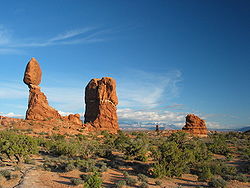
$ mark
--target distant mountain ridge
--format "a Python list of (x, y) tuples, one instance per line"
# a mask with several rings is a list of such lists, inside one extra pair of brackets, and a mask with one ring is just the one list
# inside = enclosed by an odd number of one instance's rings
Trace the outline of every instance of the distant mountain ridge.
[[(121, 129), (126, 130), (155, 130), (157, 123), (147, 122), (136, 122), (130, 121), (120, 121), (119, 124)], [(243, 132), (248, 131), (250, 130), (250, 126), (246, 126), (248, 127), (237, 128), (233, 129), (234, 128), (228, 129), (223, 129), (208, 128), (208, 130), (213, 131), (220, 131), (224, 132), (235, 131), (239, 131)], [(160, 130), (178, 130), (182, 129), (182, 127), (172, 124), (162, 123), (157, 124), (159, 125)], [(184, 124), (183, 125), (184, 127)]]
[(244, 128), (237, 129), (237, 131), (246, 132), (246, 131), (250, 131), (250, 126), (246, 126), (248, 127), (242, 127)]

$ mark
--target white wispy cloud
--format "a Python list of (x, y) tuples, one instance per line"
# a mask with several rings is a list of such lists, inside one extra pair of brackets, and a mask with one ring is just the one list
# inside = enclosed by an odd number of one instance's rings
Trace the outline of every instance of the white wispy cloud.
[(55, 41), (59, 41), (75, 37), (76, 36), (83, 34), (94, 29), (95, 28), (89, 27), (81, 29), (80, 29), (68, 31), (64, 33), (58, 35), (48, 40), (49, 41), (53, 42)]
[(126, 109), (118, 109), (118, 114), (119, 120), (124, 121), (144, 122), (160, 123), (173, 124), (180, 125), (180, 122), (182, 126), (184, 125), (185, 117), (187, 113), (183, 112), (179, 112), (163, 111), (149, 111), (135, 110), (128, 108), (124, 108)]
[(78, 44), (93, 43), (104, 42), (108, 40), (108, 35), (113, 33), (116, 29), (108, 29), (97, 27), (85, 27), (78, 29), (69, 30), (62, 33), (57, 34), (56, 33), (54, 37), (46, 38), (42, 36), (32, 36), (33, 38), (32, 39), (26, 38), (19, 39), (16, 33), (14, 36), (15, 32), (12, 32), (2, 25), (0, 25), (0, 54), (20, 54), (24, 53), (24, 52), (23, 48), (27, 47), (44, 47), (56, 45), (73, 45)]
[(5, 81), (7, 82), (0, 82), (0, 99), (18, 99), (27, 98), (27, 94), (28, 94), (27, 90), (25, 90), (25, 85), (22, 86), (22, 85), (14, 83), (15, 82), (11, 82)]
[(169, 71), (165, 73), (152, 73), (140, 71), (134, 71), (129, 73), (129, 77), (125, 79), (118, 80), (119, 84), (117, 87), (118, 94), (120, 101), (119, 106), (124, 107), (153, 108), (162, 105), (168, 106), (164, 103), (170, 100), (179, 96), (179, 92), (180, 88), (178, 86), (178, 82), (182, 81), (181, 73), (178, 69), (173, 71)]

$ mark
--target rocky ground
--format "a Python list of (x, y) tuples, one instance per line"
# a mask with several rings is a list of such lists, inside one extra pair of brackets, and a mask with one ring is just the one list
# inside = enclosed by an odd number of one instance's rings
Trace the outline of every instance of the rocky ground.
[[(18, 176), (8, 181), (3, 179), (0, 180), (0, 184), (2, 188), (49, 188), (49, 187), (58, 188), (82, 187), (82, 185), (75, 186), (71, 182), (71, 178), (78, 178), (84, 173), (78, 170), (74, 170), (69, 172), (55, 172), (47, 171), (42, 168), (43, 160), (40, 156), (33, 156), (34, 164), (26, 164), (18, 165), (10, 161), (6, 161), (4, 167), (0, 167), (0, 170), (9, 170)], [(204, 182), (200, 182), (197, 180), (197, 176), (189, 174), (185, 174), (178, 178), (171, 178), (157, 179), (149, 178), (148, 181), (149, 187), (155, 188), (159, 187), (163, 188), (177, 188), (184, 187), (182, 188), (203, 187), (210, 187)], [(109, 188), (110, 187), (115, 187), (115, 185), (119, 180), (123, 180), (125, 179), (122, 173), (124, 171), (130, 172), (134, 169), (130, 167), (124, 168), (120, 170), (118, 170), (110, 167), (107, 171), (102, 173), (103, 187)], [(237, 181), (230, 181), (227, 186), (227, 188), (245, 188), (250, 187), (250, 183), (245, 183)], [(158, 180), (162, 182), (161, 186), (156, 185), (155, 180)], [(125, 188), (139, 187), (139, 183), (134, 186), (125, 186)], [(132, 175), (131, 177), (135, 178), (137, 177)]]

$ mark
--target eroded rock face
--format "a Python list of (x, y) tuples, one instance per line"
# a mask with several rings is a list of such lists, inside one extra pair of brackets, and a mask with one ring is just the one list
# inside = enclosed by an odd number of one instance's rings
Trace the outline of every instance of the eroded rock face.
[(40, 88), (38, 85), (41, 83), (42, 73), (41, 69), (39, 64), (35, 58), (32, 58), (26, 67), (23, 82), (28, 85), (29, 89), (29, 94), (28, 109), (26, 112), (26, 119), (29, 120), (47, 120), (56, 118), (57, 119), (61, 119), (61, 117), (59, 113), (55, 109), (50, 106), (49, 106), (47, 98), (43, 92), (41, 92)]
[(189, 133), (196, 135), (206, 136), (208, 132), (205, 121), (201, 119), (197, 116), (193, 114), (188, 114), (186, 117), (186, 123), (184, 127), (181, 129)]
[(72, 122), (76, 124), (81, 125), (83, 124), (80, 118), (80, 114), (71, 114), (67, 116), (67, 119)]
[(24, 83), (28, 85), (32, 84), (35, 85), (39, 85), (41, 83), (42, 73), (41, 69), (39, 64), (35, 58), (31, 58), (31, 59), (27, 65), (26, 68), (23, 81), (24, 81)]
[(56, 110), (50, 106), (49, 106), (47, 98), (44, 93), (40, 91), (40, 87), (35, 85), (30, 84), (29, 87), (29, 96), (28, 109), (26, 113), (26, 119), (29, 120), (44, 120), (57, 119), (61, 119), (61, 115), (59, 114), (57, 110)]
[(105, 77), (101, 79), (92, 79), (87, 86), (85, 90), (85, 101), (86, 105), (85, 118), (85, 123), (86, 123), (92, 127), (93, 129), (100, 130), (116, 131), (119, 130), (118, 120), (117, 115), (117, 110), (116, 106), (118, 105), (118, 99), (116, 93), (116, 83), (114, 79), (109, 77)]
[(76, 115), (70, 114), (69, 116), (63, 117), (58, 113), (58, 111), (51, 107), (48, 102), (47, 98), (40, 88), (39, 85), (41, 82), (42, 76), (42, 72), (39, 64), (35, 58), (32, 58), (27, 65), (26, 68), (23, 81), (24, 81), (24, 83), (28, 85), (29, 89), (29, 94), (28, 109), (26, 112), (26, 120), (49, 120), (53, 119), (56, 120), (56, 119), (68, 121), (74, 124), (81, 125), (83, 124), (81, 120), (80, 119), (80, 115), (78, 114), (74, 114)]

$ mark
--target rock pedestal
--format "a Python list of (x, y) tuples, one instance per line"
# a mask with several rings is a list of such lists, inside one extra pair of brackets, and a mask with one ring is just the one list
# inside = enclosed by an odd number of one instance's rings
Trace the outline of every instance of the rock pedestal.
[(115, 131), (119, 130), (118, 119), (117, 114), (117, 110), (116, 106), (118, 105), (118, 99), (116, 93), (116, 83), (114, 79), (109, 77), (105, 77), (101, 79), (92, 79), (88, 84), (85, 90), (85, 101), (86, 105), (85, 118), (85, 123), (95, 130), (102, 130)]
[(186, 123), (184, 127), (181, 129), (183, 130), (194, 135), (201, 136), (206, 136), (208, 132), (205, 121), (201, 119), (197, 116), (193, 114), (188, 114), (186, 117)]
[(26, 119), (29, 120), (44, 120), (57, 119), (61, 119), (61, 115), (59, 114), (57, 110), (56, 110), (50, 106), (49, 106), (47, 98), (44, 93), (40, 91), (40, 87), (32, 84), (30, 84), (29, 87), (29, 96), (28, 109), (26, 113)]

